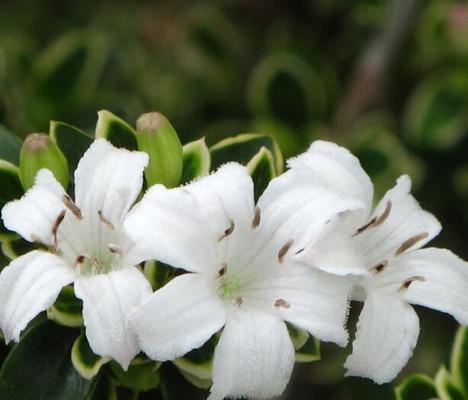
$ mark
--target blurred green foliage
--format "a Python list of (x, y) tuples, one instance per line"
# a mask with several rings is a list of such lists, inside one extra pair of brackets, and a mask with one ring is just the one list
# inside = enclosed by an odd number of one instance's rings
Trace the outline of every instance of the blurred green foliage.
[[(22, 137), (32, 132), (50, 132), (63, 147), (74, 128), (65, 124), (48, 121), (65, 121), (94, 136), (97, 110), (108, 109), (132, 125), (141, 113), (156, 110), (167, 116), (180, 135), (183, 144), (205, 136), (208, 147), (228, 137), (242, 133), (269, 133), (274, 135), (286, 157), (302, 152), (315, 138), (326, 138), (347, 146), (359, 157), (375, 183), (378, 197), (404, 172), (412, 176), (418, 200), (438, 216), (445, 228), (436, 245), (450, 248), (467, 258), (468, 143), (468, 3), (454, 0), (325, 0), (267, 1), (257, 0), (153, 1), (145, 0), (120, 2), (83, 0), (78, 2), (19, 0), (3, 0), (0, 5), (0, 136), (7, 134), (3, 126)], [(342, 378), (345, 353), (324, 347), (320, 364), (299, 366), (287, 399), (335, 399), (392, 398), (392, 388), (379, 387), (361, 379)], [(434, 375), (439, 365), (447, 359), (456, 324), (451, 319), (421, 309), (422, 338), (407, 371)], [(9, 136), (8, 145), (0, 149), (0, 158), (16, 163), (20, 145), (14, 136)], [(69, 149), (70, 168), (90, 139), (81, 133), (82, 144)], [(7, 201), (0, 193), (0, 205)]]

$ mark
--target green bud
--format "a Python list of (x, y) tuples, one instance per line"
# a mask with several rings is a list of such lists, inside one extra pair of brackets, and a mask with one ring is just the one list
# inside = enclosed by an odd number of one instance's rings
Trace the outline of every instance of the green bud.
[(27, 136), (23, 144), (20, 154), (20, 180), (24, 189), (27, 190), (33, 185), (36, 174), (41, 168), (46, 168), (52, 171), (55, 177), (61, 184), (66, 189), (69, 182), (68, 163), (65, 157), (51, 137), (46, 134), (34, 133)]
[(137, 121), (137, 140), (139, 150), (149, 153), (149, 164), (145, 171), (145, 176), (148, 186), (161, 183), (168, 187), (174, 187), (178, 185), (182, 174), (183, 160), (182, 146), (175, 130), (168, 120), (161, 114), (157, 112), (152, 112), (141, 115)]

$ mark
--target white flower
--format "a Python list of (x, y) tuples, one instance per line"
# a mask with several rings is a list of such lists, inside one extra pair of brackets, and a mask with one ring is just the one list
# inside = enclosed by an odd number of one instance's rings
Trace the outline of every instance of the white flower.
[(356, 206), (356, 202), (346, 200), (325, 190), (300, 184), (301, 178), (287, 174), (273, 180), (255, 207), (252, 180), (243, 166), (233, 163), (222, 166), (216, 173), (183, 187), (169, 190), (160, 185), (152, 187), (127, 218), (124, 228), (148, 259), (155, 259), (189, 272), (174, 279), (151, 296), (138, 310), (132, 320), (143, 350), (152, 358), (161, 361), (174, 359), (204, 344), (213, 334), (225, 327), (214, 353), (213, 382), (210, 399), (242, 396), (263, 399), (282, 393), (290, 377), (294, 362), (294, 350), (284, 320), (306, 330), (320, 339), (344, 345), (347, 341), (347, 334), (343, 327), (347, 312), (347, 283), (329, 274), (291, 263), (291, 255), (299, 251), (319, 234), (325, 223), (332, 215)]
[(126, 368), (139, 349), (135, 335), (128, 325), (127, 316), (140, 301), (152, 292), (149, 284), (142, 274), (134, 265), (141, 261), (121, 227), (127, 213), (140, 192), (142, 185), (142, 173), (148, 161), (147, 154), (117, 149), (102, 139), (94, 142), (80, 161), (75, 174), (75, 202), (68, 196), (49, 170), (43, 169), (38, 172), (34, 185), (21, 199), (9, 203), (1, 210), (5, 227), (18, 233), (28, 241), (41, 243), (50, 248), (49, 252), (41, 250), (33, 251), (15, 260), (0, 273), (0, 326), (7, 342), (14, 340), (18, 341), (20, 333), (32, 318), (53, 304), (63, 286), (74, 282), (75, 293), (83, 302), (83, 314), (87, 337), (93, 351), (102, 356), (110, 356)]
[(411, 304), (421, 305), (452, 314), (461, 324), (468, 325), (468, 264), (447, 250), (434, 248), (420, 249), (440, 232), (441, 226), (434, 216), (421, 209), (410, 193), (410, 180), (407, 175), (399, 178), (395, 187), (387, 192), (372, 212), (373, 186), (356, 158), (345, 149), (332, 143), (316, 141), (307, 152), (290, 161), (291, 173), (305, 174), (310, 173), (314, 186), (320, 177), (325, 186), (344, 196), (361, 201), (364, 205), (361, 209), (341, 214), (330, 221), (328, 231), (321, 240), (310, 246), (297, 257), (314, 267), (340, 275), (348, 275), (348, 279), (355, 283), (353, 298), (365, 302), (359, 321), (352, 354), (346, 361), (347, 374), (371, 378), (378, 383), (388, 382), (394, 378), (409, 359), (416, 344), (419, 331), (419, 321)]

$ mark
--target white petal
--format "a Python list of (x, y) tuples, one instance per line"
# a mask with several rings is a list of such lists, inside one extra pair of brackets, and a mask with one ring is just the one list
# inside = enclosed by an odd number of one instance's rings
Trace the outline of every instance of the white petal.
[[(275, 308), (278, 315), (285, 320), (299, 327), (308, 331), (313, 335), (323, 341), (331, 341), (343, 346), (346, 345), (348, 336), (344, 326), (347, 317), (348, 305), (348, 296), (351, 290), (351, 282), (346, 279), (330, 275), (303, 265), (282, 265), (273, 270), (267, 271), (250, 286), (248, 290), (241, 294), (247, 307), (250, 302), (254, 303), (260, 301), (265, 302), (270, 309)], [(274, 304), (279, 301), (279, 306)]]
[(154, 293), (138, 310), (132, 318), (132, 325), (137, 333), (142, 350), (152, 358), (161, 361), (171, 360), (181, 356), (192, 350), (201, 346), (215, 333), (222, 328), (226, 320), (226, 312), (223, 304), (217, 295), (211, 282), (203, 275), (188, 273), (175, 278), (165, 286)]
[(423, 246), (440, 232), (441, 228), (440, 224), (434, 216), (428, 212), (424, 211), (410, 193), (411, 187), (411, 182), (409, 177), (405, 175), (399, 178), (395, 187), (388, 191), (375, 210), (373, 216), (381, 216), (385, 214), (385, 210), (389, 211), (387, 218), (377, 226), (366, 229), (354, 238), (361, 251), (365, 255), (367, 264), (371, 268), (385, 260), (395, 257), (405, 251)]
[[(253, 195), (253, 183), (245, 168), (238, 164), (231, 163), (223, 166), (214, 174), (200, 179), (184, 187), (168, 190), (160, 185), (153, 186), (139, 203), (131, 212), (125, 222), (125, 229), (136, 244), (146, 256), (189, 271), (216, 273), (219, 269), (217, 251), (228, 251), (225, 247), (227, 241), (219, 239), (232, 223), (234, 228), (231, 237), (243, 238), (246, 231), (250, 226), (254, 214)], [(242, 243), (242, 240), (235, 241), (229, 240), (234, 243)], [(234, 252), (235, 248), (228, 250)]]
[(230, 315), (215, 351), (213, 369), (213, 384), (209, 400), (221, 400), (227, 396), (234, 398), (243, 396), (258, 399), (266, 399), (282, 394), (290, 378), (294, 363), (294, 349), (285, 325), (278, 317), (252, 310), (246, 311), (240, 309)]
[(18, 233), (24, 238), (30, 242), (39, 241), (47, 245), (52, 245), (54, 241), (52, 230), (53, 225), (62, 211), (66, 210), (62, 197), (65, 193), (63, 189), (53, 176), (52, 172), (46, 169), (41, 169), (36, 176), (34, 185), (21, 199), (10, 202), (5, 205), (2, 210), (2, 218), (4, 223), (7, 228)]
[(363, 169), (358, 159), (346, 149), (335, 144), (335, 143), (318, 140), (313, 142), (308, 151), (294, 158), (288, 160), (289, 167), (293, 169), (308, 169), (321, 176), (330, 187), (335, 191), (350, 198), (354, 198), (360, 200), (366, 207), (369, 212), (372, 205), (373, 193), (373, 186), (369, 177)]
[(83, 315), (87, 338), (94, 353), (103, 356), (108, 356), (119, 362), (122, 368), (126, 369), (133, 358), (139, 351), (136, 335), (131, 328), (128, 319), (130, 315), (152, 291), (149, 284), (141, 272), (136, 267), (127, 267), (110, 273), (91, 276), (82, 276), (75, 281), (75, 292), (77, 297), (83, 300)]
[(346, 361), (345, 366), (348, 376), (357, 376), (369, 378), (380, 384), (388, 382), (395, 378), (400, 371), (406, 364), (411, 355), (416, 344), (419, 332), (419, 322), (416, 314), (412, 307), (396, 296), (383, 295), (376, 293), (370, 293), (366, 299), (358, 322), (356, 338), (353, 343), (353, 352)]
[(14, 260), (0, 273), (0, 325), (7, 343), (12, 340), (18, 341), (20, 333), (36, 315), (53, 305), (61, 289), (68, 284), (73, 282), (75, 274), (58, 256), (42, 251), (33, 251)]
[(428, 248), (407, 253), (396, 259), (388, 270), (386, 279), (390, 279), (400, 288), (403, 282), (414, 277), (421, 277), (425, 280), (416, 280), (403, 292), (404, 298), (411, 303), (424, 306), (451, 314), (463, 325), (468, 325), (468, 263), (459, 258), (451, 252), (444, 249)]
[(143, 171), (148, 162), (148, 155), (145, 153), (116, 148), (103, 139), (97, 139), (90, 147), (81, 159), (75, 172), (75, 200), (84, 217), (91, 216), (93, 220), (98, 221), (98, 211), (115, 226), (119, 225), (141, 191), (143, 180)]

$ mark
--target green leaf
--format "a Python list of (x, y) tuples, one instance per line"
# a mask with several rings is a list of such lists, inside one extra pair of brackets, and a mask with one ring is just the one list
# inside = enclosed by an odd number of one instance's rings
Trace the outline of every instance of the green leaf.
[(11, 400), (85, 400), (91, 386), (90, 382), (82, 378), (75, 370), (70, 359), (70, 351), (77, 334), (75, 330), (64, 328), (42, 318), (26, 330), (19, 343), (14, 346), (4, 363), (0, 371), (0, 398)]
[(135, 134), (136, 134), (135, 130), (127, 123), (125, 121), (106, 110), (102, 110), (98, 112), (98, 121), (97, 121), (95, 137), (98, 138), (103, 138), (107, 140), (117, 147), (132, 150), (137, 150), (137, 142)]
[[(0, 160), (0, 208), (2, 208), (6, 203), (15, 199), (19, 199), (24, 193), (20, 180), (19, 175), (19, 168), (13, 164), (9, 162), (4, 160)], [(0, 218), (0, 232), (7, 231), (3, 224)]]
[(17, 166), (19, 162), (19, 155), (21, 148), (21, 140), (15, 135), (5, 128), (4, 126), (0, 125), (0, 159), (5, 160)]
[(463, 390), (468, 399), (468, 329), (465, 327), (459, 327), (457, 332), (452, 350), (451, 361), (451, 369), (453, 376), (454, 380)]
[(161, 363), (146, 359), (140, 358), (135, 358), (130, 365), (127, 371), (124, 371), (119, 364), (113, 361), (109, 364), (116, 381), (117, 385), (122, 386), (137, 392), (150, 390), (159, 386), (160, 382), (159, 370)]
[(453, 378), (450, 374), (445, 367), (442, 366), (436, 375), (435, 380), (435, 384), (436, 390), (440, 400), (466, 400), (461, 388), (457, 385)]
[(82, 310), (82, 301), (75, 296), (73, 287), (69, 286), (65, 286), (61, 291), (53, 306), (47, 310), (47, 317), (62, 325), (70, 327), (79, 327), (83, 325)]
[(205, 138), (201, 138), (201, 139), (188, 143), (183, 146), (183, 166), (181, 183), (186, 183), (191, 181), (195, 178), (206, 175), (210, 172), (211, 158), (210, 153), (205, 142)]
[(55, 121), (50, 121), (50, 135), (57, 144), (64, 154), (68, 162), (71, 175), (73, 179), (73, 174), (77, 166), (79, 161), (85, 152), (93, 142), (93, 138), (86, 133), (77, 128), (63, 122)]
[(262, 147), (256, 155), (249, 161), (247, 165), (247, 169), (249, 173), (252, 177), (254, 184), (254, 191), (255, 201), (257, 201), (272, 179), (276, 176), (275, 167), (273, 156), (271, 152), (266, 148)]
[(207, 391), (194, 387), (178, 372), (177, 368), (170, 363), (165, 363), (162, 367), (160, 372), (161, 374), (161, 392), (163, 400), (206, 400), (207, 396)]
[(15, 234), (11, 234), (4, 237), (0, 238), (1, 248), (2, 253), (11, 260), (13, 260), (18, 257), (31, 251), (38, 247), (33, 243), (28, 242), (24, 240), (19, 236)]
[(145, 262), (144, 267), (144, 274), (152, 286), (154, 290), (158, 289), (162, 287), (178, 274), (178, 270), (177, 269), (163, 263), (153, 260)]
[(117, 400), (117, 395), (116, 388), (107, 376), (108, 374), (100, 373), (97, 378), (93, 380), (92, 387), (85, 400)]
[(308, 334), (307, 340), (303, 346), (296, 350), (295, 358), (297, 363), (298, 362), (304, 363), (317, 361), (321, 359), (320, 346), (320, 341), (316, 338)]
[(283, 171), (284, 161), (278, 146), (273, 137), (263, 134), (257, 134), (247, 133), (224, 139), (213, 146), (210, 149), (212, 165), (212, 169), (216, 169), (221, 165), (225, 163), (234, 161), (245, 165), (264, 147), (272, 153), (275, 161), (276, 171), (278, 174)]
[(434, 382), (431, 378), (425, 375), (420, 374), (416, 374), (409, 377), (401, 384), (395, 388), (395, 394), (397, 400), (429, 400), (437, 398), (437, 395), (435, 387)]
[(82, 332), (75, 341), (72, 348), (71, 359), (74, 367), (83, 378), (90, 380), (98, 374), (102, 366), (111, 360), (110, 357), (102, 357), (95, 354), (91, 349), (85, 334)]

